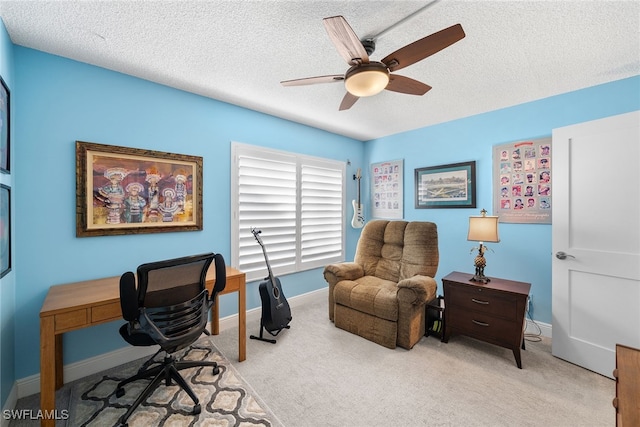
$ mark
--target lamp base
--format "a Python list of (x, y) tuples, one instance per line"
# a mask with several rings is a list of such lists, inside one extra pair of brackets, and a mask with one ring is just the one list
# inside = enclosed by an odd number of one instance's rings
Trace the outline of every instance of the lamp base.
[(475, 274), (471, 279), (468, 279), (471, 281), (480, 283), (485, 284), (489, 282), (490, 280), (491, 279), (487, 277), (482, 274), (482, 275)]
[(481, 252), (480, 252), (478, 256), (476, 257), (474, 262), (475, 266), (475, 275), (469, 280), (471, 281), (486, 284), (491, 280), (484, 275), (484, 269), (486, 265), (486, 261)]

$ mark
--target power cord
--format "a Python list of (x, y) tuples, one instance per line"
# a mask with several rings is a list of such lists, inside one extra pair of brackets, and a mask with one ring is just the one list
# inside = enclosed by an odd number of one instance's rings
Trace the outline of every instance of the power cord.
[[(527, 302), (526, 317), (528, 317), (530, 322), (534, 325), (537, 332), (533, 333), (525, 333), (523, 338), (527, 341), (534, 342), (538, 342), (542, 341), (542, 332), (540, 327), (533, 319), (531, 315), (531, 308), (532, 304), (531, 298), (527, 295)], [(527, 322), (526, 321), (524, 327), (526, 331), (526, 326)]]

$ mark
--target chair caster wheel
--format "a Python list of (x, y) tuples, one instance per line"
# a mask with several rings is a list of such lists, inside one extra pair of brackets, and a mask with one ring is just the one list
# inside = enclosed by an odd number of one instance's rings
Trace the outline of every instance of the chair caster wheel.
[(197, 415), (201, 413), (201, 406), (202, 405), (198, 404), (194, 406), (192, 413), (193, 415)]
[(125, 395), (125, 391), (124, 388), (118, 388), (115, 394), (117, 398), (119, 398)]
[(215, 367), (214, 369), (213, 367), (213, 374), (216, 375), (220, 373), (220, 369), (219, 367)]

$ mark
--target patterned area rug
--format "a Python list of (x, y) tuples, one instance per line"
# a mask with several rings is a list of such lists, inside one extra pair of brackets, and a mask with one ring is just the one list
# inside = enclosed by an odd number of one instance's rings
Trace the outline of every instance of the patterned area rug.
[[(209, 337), (204, 337), (176, 357), (179, 360), (212, 360), (217, 362), (220, 368), (220, 373), (214, 376), (210, 367), (201, 367), (182, 370), (181, 374), (191, 386), (200, 401), (202, 412), (198, 415), (192, 415), (193, 402), (185, 392), (175, 383), (167, 388), (163, 382), (148, 399), (136, 409), (128, 421), (129, 427), (146, 426), (283, 426), (277, 418), (261, 400), (230, 363), (215, 347)], [(136, 381), (125, 386), (125, 395), (119, 398), (114, 395), (118, 382), (136, 373), (145, 359), (141, 359), (91, 376), (78, 382), (71, 391), (68, 426), (92, 426), (97, 427), (114, 426), (150, 381), (144, 380)]]

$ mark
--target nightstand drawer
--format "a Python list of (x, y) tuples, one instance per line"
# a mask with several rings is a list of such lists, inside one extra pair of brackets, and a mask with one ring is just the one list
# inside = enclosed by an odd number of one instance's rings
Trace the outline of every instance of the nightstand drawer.
[(460, 285), (456, 286), (455, 292), (447, 292), (447, 284), (445, 284), (445, 296), (448, 296), (447, 301), (448, 307), (453, 305), (461, 308), (465, 310), (472, 310), (501, 317), (506, 319), (517, 320), (517, 300), (516, 296), (486, 289), (480, 287), (468, 288)]
[(496, 344), (508, 345), (513, 344), (509, 341), (516, 341), (515, 345), (519, 344), (518, 342), (523, 325), (512, 321), (484, 314), (480, 312), (466, 310), (456, 306), (452, 307), (447, 306), (447, 318), (446, 322), (452, 322), (451, 327), (461, 333), (466, 335), (480, 338)]

